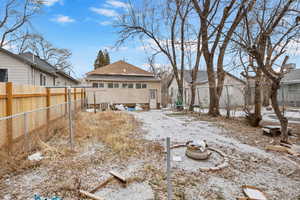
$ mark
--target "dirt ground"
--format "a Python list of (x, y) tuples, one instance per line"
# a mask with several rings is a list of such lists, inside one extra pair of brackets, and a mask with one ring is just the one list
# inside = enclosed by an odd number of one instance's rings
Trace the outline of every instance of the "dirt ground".
[[(107, 200), (129, 199), (134, 200), (166, 199), (166, 169), (164, 148), (166, 137), (171, 137), (172, 144), (183, 143), (189, 140), (206, 140), (209, 146), (225, 152), (229, 158), (229, 167), (215, 172), (203, 172), (198, 168), (218, 165), (222, 160), (217, 154), (213, 154), (210, 160), (200, 162), (189, 159), (184, 155), (184, 148), (172, 149), (172, 157), (180, 157), (181, 161), (172, 161), (172, 179), (174, 199), (201, 200), (231, 200), (244, 196), (241, 190), (242, 185), (252, 185), (258, 187), (264, 191), (269, 199), (300, 200), (300, 159), (283, 153), (267, 152), (264, 147), (268, 144), (276, 143), (279, 139), (263, 136), (260, 129), (247, 126), (242, 118), (229, 119), (221, 118), (211, 118), (205, 115), (176, 113), (168, 111), (151, 111), (147, 112), (133, 112), (129, 113), (121, 112), (81, 113), (76, 122), (76, 146), (74, 151), (70, 150), (68, 143), (68, 134), (64, 129), (47, 143), (41, 143), (37, 151), (42, 152), (43, 157), (42, 161), (32, 161), (17, 159), (6, 164), (12, 170), (4, 170), (6, 174), (1, 174), (0, 183), (0, 199), (33, 199), (34, 193), (46, 197), (59, 196), (65, 199), (86, 199), (78, 193), (79, 189), (90, 191), (107, 178), (110, 170), (117, 171), (128, 179), (127, 187), (122, 187), (115, 179), (105, 187), (95, 193)], [(292, 142), (299, 145), (299, 127), (295, 125), (294, 132), (298, 137), (293, 137)], [(298, 166), (286, 160), (286, 157), (296, 162)]]

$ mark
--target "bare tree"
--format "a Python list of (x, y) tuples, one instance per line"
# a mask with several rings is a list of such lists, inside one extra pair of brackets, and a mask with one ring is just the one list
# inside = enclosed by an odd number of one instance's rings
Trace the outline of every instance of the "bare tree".
[(68, 70), (72, 70), (72, 66), (69, 60), (72, 55), (71, 51), (67, 49), (54, 47), (53, 45), (42, 36), (38, 34), (26, 34), (23, 38), (19, 43), (19, 53), (23, 53), (27, 51), (31, 52), (42, 59), (48, 62), (57, 68), (57, 69), (65, 71)]
[(265, 0), (260, 0), (249, 16), (245, 17), (242, 24), (243, 28), (242, 30), (247, 34), (239, 33), (239, 39), (234, 42), (239, 44), (253, 59), (258, 68), (271, 82), (271, 103), (276, 115), (279, 120), (281, 125), (282, 139), (283, 142), (288, 142), (288, 130), (287, 132), (288, 121), (279, 107), (277, 100), (277, 93), (284, 74), (284, 67), (288, 59), (287, 48), (290, 43), (299, 41), (300, 35), (300, 31), (299, 2), (294, 0), (277, 1)]
[[(226, 1), (216, 0), (215, 1), (209, 0), (193, 0), (194, 7), (198, 14), (200, 23), (201, 24), (200, 29), (202, 36), (202, 52), (206, 63), (209, 85), (210, 101), (209, 110), (209, 114), (213, 116), (220, 115), (219, 108), (219, 102), (222, 92), (225, 78), (225, 74), (223, 64), (226, 51), (234, 32), (243, 18), (252, 8), (256, 0), (241, 0), (239, 3), (235, 0)], [(214, 64), (216, 58), (217, 62), (217, 73), (215, 73)]]
[[(33, 16), (38, 13), (41, 9), (43, 2), (39, 0), (3, 0), (1, 3), (0, 8), (1, 12), (0, 17), (0, 47), (3, 47), (10, 44), (10, 43), (15, 41), (19, 38), (18, 37), (16, 38), (14, 33), (24, 26), (24, 25), (29, 23), (32, 16)], [(24, 36), (18, 36), (21, 38)]]
[[(157, 1), (153, 2), (145, 0), (142, 8), (134, 7), (131, 5), (128, 12), (121, 18), (117, 25), (120, 29), (119, 33), (120, 37), (118, 44), (121, 44), (130, 38), (139, 37), (142, 39), (149, 39), (155, 46), (155, 54), (163, 54), (168, 60), (172, 67), (174, 76), (177, 82), (179, 95), (178, 99), (182, 102), (183, 100), (183, 83), (185, 66), (187, 62), (186, 59), (186, 50), (188, 43), (188, 37), (187, 28), (189, 25), (189, 17), (192, 10), (191, 1), (177, 0), (164, 0), (160, 2)], [(197, 52), (196, 56), (201, 56)]]

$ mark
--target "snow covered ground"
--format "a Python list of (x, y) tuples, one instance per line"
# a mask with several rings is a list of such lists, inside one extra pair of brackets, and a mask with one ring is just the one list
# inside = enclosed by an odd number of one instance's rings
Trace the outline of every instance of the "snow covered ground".
[[(300, 109), (298, 108), (290, 108), (285, 111), (285, 115), (291, 123), (300, 123)], [(263, 121), (270, 122), (279, 122), (277, 118), (275, 112), (274, 114), (273, 110), (269, 111), (265, 109), (267, 108), (262, 108), (262, 113)], [(245, 112), (240, 110), (231, 110), (230, 115), (233, 117), (243, 117), (245, 116)], [(197, 112), (207, 113), (208, 111), (208, 109), (203, 109), (199, 110), (199, 108), (195, 108), (194, 111)], [(220, 109), (221, 115), (226, 116), (226, 112), (227, 113), (225, 109)]]
[[(285, 174), (295, 169), (295, 166), (283, 159), (282, 155), (272, 153), (258, 147), (245, 144), (237, 140), (226, 134), (226, 130), (219, 128), (214, 124), (210, 122), (196, 120), (186, 115), (173, 114), (169, 112), (156, 111), (134, 113), (137, 119), (143, 122), (143, 128), (146, 139), (151, 140), (160, 141), (163, 145), (165, 137), (170, 137), (173, 143), (183, 143), (189, 140), (206, 140), (209, 146), (216, 147), (227, 153), (231, 158), (230, 164), (229, 168), (224, 170), (225, 172), (201, 174), (200, 175), (208, 178), (205, 186), (199, 184), (196, 188), (186, 188), (188, 199), (207, 199), (201, 195), (210, 190), (218, 190), (226, 200), (235, 199), (240, 196), (243, 196), (240, 187), (245, 184), (257, 186), (265, 191), (268, 195), (269, 199), (293, 199), (300, 194), (300, 183), (299, 174), (295, 177), (289, 177)], [(173, 166), (184, 170), (193, 173), (197, 171), (195, 163), (183, 161), (183, 163), (179, 164), (173, 161)], [(173, 151), (174, 155), (185, 157), (184, 152)]]

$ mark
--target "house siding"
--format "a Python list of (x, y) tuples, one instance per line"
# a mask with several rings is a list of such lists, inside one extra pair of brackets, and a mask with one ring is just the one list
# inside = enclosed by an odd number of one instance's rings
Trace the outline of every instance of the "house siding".
[(79, 84), (71, 80), (66, 78), (63, 76), (59, 74), (57, 74), (57, 76), (55, 80), (55, 85), (58, 86), (65, 86), (76, 85)]
[(46, 78), (46, 82), (45, 86), (53, 86), (54, 84), (54, 77), (55, 79), (55, 85), (57, 86), (74, 85), (78, 84), (76, 82), (63, 76), (59, 74), (57, 74), (57, 76), (46, 73), (38, 69), (31, 67), (30, 65), (18, 60), (12, 56), (9, 55), (4, 52), (0, 51), (0, 69), (7, 69), (8, 71), (8, 81), (11, 82), (19, 84), (38, 85), (40, 85), (40, 75), (43, 74)]
[[(137, 103), (141, 104), (145, 104), (149, 103), (149, 90), (152, 89), (156, 89), (157, 91), (157, 103), (161, 103), (161, 86), (160, 82), (149, 82), (145, 81), (143, 82), (138, 82), (141, 83), (145, 83), (147, 84), (147, 88), (143, 89), (129, 88), (106, 88), (108, 87), (106, 85), (105, 88), (88, 88), (87, 91), (88, 103), (90, 104), (94, 104), (94, 98), (93, 96), (95, 92), (96, 100), (96, 104), (104, 103), (117, 104), (133, 104)], [(111, 81), (109, 82), (115, 83), (119, 83), (120, 87), (123, 82), (115, 81)], [(94, 83), (95, 82), (102, 82), (100, 81), (91, 81)], [(135, 84), (137, 82), (131, 82)], [(90, 85), (93, 83), (88, 84)]]
[(7, 69), (8, 71), (8, 81), (11, 82), (22, 84), (31, 84), (30, 79), (30, 71), (31, 67), (28, 65), (21, 62), (2, 52), (0, 52), (0, 68), (3, 69)]
[(283, 84), (279, 90), (278, 91), (278, 95), (277, 97), (279, 105), (284, 105), (288, 106), (299, 107), (300, 105), (300, 83), (297, 83), (293, 84)]
[[(226, 75), (225, 78), (223, 91), (220, 100), (220, 107), (225, 107), (227, 104), (227, 94), (226, 87), (228, 87), (229, 99), (230, 106), (234, 107), (239, 106), (243, 106), (244, 104), (245, 97), (244, 96), (244, 92), (245, 84), (238, 80), (230, 76)], [(205, 84), (197, 85), (196, 88), (195, 105), (198, 105), (205, 108), (209, 106), (209, 85), (210, 84), (206, 83)], [(171, 103), (174, 104), (175, 103), (177, 99), (178, 91), (177, 83), (175, 79), (173, 79), (169, 87), (169, 94), (171, 99)], [(184, 106), (188, 106), (190, 103), (191, 97), (191, 93), (190, 86), (185, 80), (183, 86), (184, 87), (183, 102)], [(172, 87), (173, 89), (173, 95), (171, 95), (172, 91)], [(198, 100), (198, 96), (200, 97)]]

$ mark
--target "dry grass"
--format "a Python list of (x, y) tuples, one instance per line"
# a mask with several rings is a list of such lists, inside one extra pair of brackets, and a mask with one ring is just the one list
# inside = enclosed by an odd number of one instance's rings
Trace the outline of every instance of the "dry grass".
[[(75, 126), (75, 147), (73, 151), (70, 150), (69, 139), (69, 133), (67, 127), (59, 129), (49, 141), (40, 138), (36, 138), (35, 142), (37, 145), (36, 151), (41, 151), (44, 158), (41, 161), (35, 162), (27, 160), (27, 155), (23, 155), (13, 159), (7, 159), (6, 166), (9, 171), (5, 171), (6, 177), (20, 177), (18, 175), (36, 173), (43, 178), (43, 184), (30, 184), (30, 188), (34, 187), (37, 192), (44, 196), (51, 196), (55, 195), (66, 197), (66, 199), (82, 199), (78, 193), (78, 188), (89, 190), (97, 185), (100, 177), (104, 176), (108, 166), (115, 165), (123, 165), (131, 160), (145, 158), (153, 157), (155, 151), (155, 156), (161, 157), (164, 148), (158, 143), (147, 141), (143, 139), (141, 130), (139, 128), (140, 124), (135, 119), (132, 115), (120, 112), (100, 112), (98, 113), (78, 113), (74, 124)], [(0, 183), (0, 199), (1, 197), (1, 188), (8, 188), (12, 189), (8, 185)], [(22, 180), (17, 180), (17, 184), (23, 187), (28, 187)], [(143, 181), (138, 177), (131, 177), (130, 182)], [(30, 191), (27, 192), (22, 190), (21, 193), (26, 197), (31, 196)], [(20, 194), (18, 187), (13, 188), (14, 194)], [(3, 156), (7, 156), (4, 152)]]
[(89, 140), (98, 141), (105, 145), (113, 151), (122, 157), (131, 157), (143, 152), (144, 148), (143, 146), (144, 142), (139, 135), (137, 130), (138, 126), (137, 122), (132, 115), (120, 112), (107, 111), (95, 114), (85, 113), (81, 113), (78, 117), (76, 121), (76, 140)]

